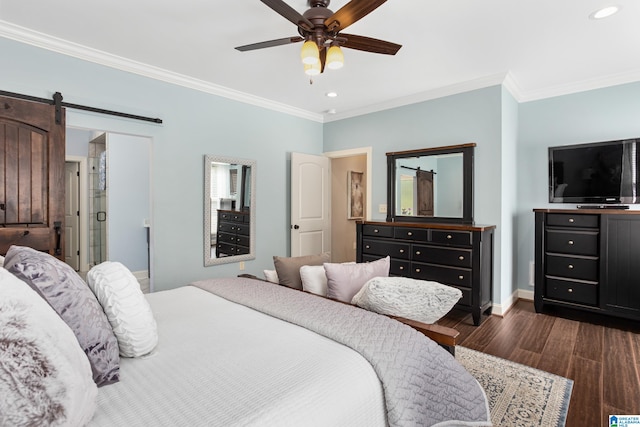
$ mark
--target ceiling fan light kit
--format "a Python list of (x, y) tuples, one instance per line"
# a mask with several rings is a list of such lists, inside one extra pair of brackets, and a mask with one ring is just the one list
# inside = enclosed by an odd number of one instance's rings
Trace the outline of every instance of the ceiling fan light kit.
[(339, 33), (344, 29), (369, 14), (383, 4), (387, 0), (352, 0), (335, 13), (327, 8), (331, 0), (307, 0), (310, 8), (302, 15), (282, 0), (260, 0), (273, 10), (297, 26), (297, 30), (301, 37), (288, 37), (236, 47), (241, 52), (289, 44), (304, 41), (301, 51), (301, 57), (306, 75), (314, 76), (323, 73), (325, 66), (331, 69), (340, 69), (344, 64), (344, 56), (341, 47), (381, 54), (394, 55), (403, 46), (393, 43), (363, 36)]
[(311, 65), (319, 63), (320, 59), (319, 58), (319, 50), (318, 46), (315, 41), (310, 40), (304, 41), (301, 51), (301, 57), (303, 64)]

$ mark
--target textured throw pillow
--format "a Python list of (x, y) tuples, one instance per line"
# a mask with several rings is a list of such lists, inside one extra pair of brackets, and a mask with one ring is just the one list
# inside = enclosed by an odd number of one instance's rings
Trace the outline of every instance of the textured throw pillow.
[(120, 355), (126, 357), (138, 357), (150, 353), (156, 346), (158, 341), (157, 326), (150, 306), (140, 288), (139, 283), (133, 274), (121, 263), (106, 261), (92, 268), (87, 275), (87, 283), (98, 299), (106, 314), (118, 342)]
[(450, 311), (462, 296), (461, 291), (457, 288), (434, 282), (401, 277), (390, 277), (384, 278), (378, 277), (370, 280), (364, 286), (352, 299), (352, 303), (365, 309), (379, 313), (402, 317), (430, 324), (434, 323)]
[(321, 254), (296, 257), (281, 257), (275, 256), (273, 257), (275, 269), (276, 269), (280, 284), (296, 289), (303, 290), (300, 273), (300, 268), (305, 265), (321, 265), (326, 262), (330, 262), (330, 254), (326, 252)]
[(276, 270), (263, 270), (264, 275), (266, 280), (273, 283), (279, 284), (279, 279)]
[(11, 246), (5, 258), (5, 268), (39, 292), (72, 330), (89, 360), (93, 373), (94, 382), (99, 386), (117, 382), (119, 378), (119, 353), (117, 341), (110, 324), (97, 299), (88, 286), (70, 266), (48, 254), (27, 247)]
[(375, 277), (388, 277), (390, 265), (390, 257), (388, 256), (378, 260), (365, 263), (350, 264), (341, 264), (325, 263), (324, 266), (327, 278), (327, 297), (350, 303), (353, 297), (364, 285), (369, 280)]
[(73, 332), (48, 304), (33, 289), (4, 269), (0, 269), (0, 425), (13, 426), (84, 426), (91, 420), (96, 408), (97, 388), (92, 378), (91, 367)]
[[(300, 273), (303, 290), (312, 293), (323, 296), (327, 296), (327, 277), (325, 272), (324, 265), (316, 266), (311, 266), (305, 265), (300, 268)], [(342, 264), (356, 264), (353, 262), (348, 262)]]

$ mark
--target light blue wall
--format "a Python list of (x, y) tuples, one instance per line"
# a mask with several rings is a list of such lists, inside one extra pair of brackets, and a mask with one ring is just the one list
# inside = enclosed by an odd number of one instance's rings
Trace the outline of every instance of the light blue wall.
[(133, 272), (145, 271), (149, 269), (148, 256), (147, 230), (144, 226), (146, 220), (151, 221), (151, 215), (151, 138), (108, 133), (106, 146), (107, 154), (107, 230), (108, 260), (120, 262)]
[(519, 117), (517, 165), (518, 180), (517, 203), (517, 283), (520, 288), (532, 290), (528, 283), (529, 262), (534, 260), (534, 208), (575, 208), (575, 204), (549, 204), (547, 191), (548, 185), (548, 147), (553, 146), (638, 137), (640, 136), (640, 83), (634, 83), (524, 103), (519, 105)]
[[(352, 118), (326, 123), (324, 129), (324, 151), (328, 152), (360, 147), (372, 146), (372, 206), (386, 203), (386, 153), (391, 152), (476, 142), (474, 184), (475, 190), (474, 217), (477, 224), (491, 224), (497, 226), (495, 238), (494, 289), (494, 301), (501, 303), (501, 281), (511, 277), (502, 278), (500, 262), (504, 243), (502, 239), (503, 217), (501, 188), (504, 170), (500, 167), (503, 134), (502, 111), (503, 95), (501, 86), (486, 88)], [(384, 220), (386, 216), (374, 210), (372, 220)], [(511, 255), (511, 241), (509, 232), (506, 250)], [(503, 225), (510, 229), (510, 222)]]
[(261, 274), (263, 269), (272, 267), (272, 255), (288, 253), (288, 158), (291, 151), (320, 154), (322, 150), (322, 124), (140, 76), (84, 61), (6, 39), (0, 38), (0, 50), (3, 58), (0, 76), (3, 90), (50, 99), (54, 91), (61, 91), (64, 101), (164, 119), (161, 125), (72, 110), (67, 110), (67, 125), (87, 129), (103, 130), (152, 138), (152, 175), (153, 275), (156, 290), (167, 289), (206, 277), (233, 276), (240, 273), (237, 263), (210, 267), (203, 267), (203, 154), (213, 154), (257, 160), (257, 189), (256, 260), (246, 262), (246, 273)]

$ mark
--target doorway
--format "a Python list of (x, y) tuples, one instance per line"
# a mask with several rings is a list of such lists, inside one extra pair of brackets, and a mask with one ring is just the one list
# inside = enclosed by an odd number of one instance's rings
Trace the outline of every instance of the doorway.
[(149, 291), (151, 287), (150, 248), (151, 228), (151, 138), (75, 128), (67, 128), (67, 161), (79, 163), (80, 168), (79, 215), (80, 265), (78, 271), (83, 275), (93, 266), (108, 260), (120, 262), (130, 270), (141, 284), (142, 291)]

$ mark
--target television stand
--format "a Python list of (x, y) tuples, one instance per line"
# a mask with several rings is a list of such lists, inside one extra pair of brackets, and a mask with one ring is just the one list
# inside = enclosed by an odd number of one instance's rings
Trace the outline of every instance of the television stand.
[(625, 210), (629, 209), (629, 205), (616, 205), (603, 204), (599, 205), (577, 205), (577, 209), (608, 209)]

